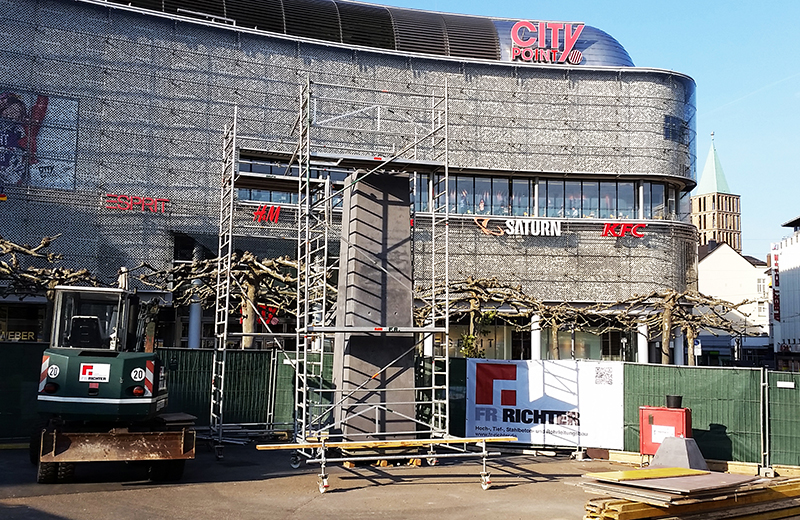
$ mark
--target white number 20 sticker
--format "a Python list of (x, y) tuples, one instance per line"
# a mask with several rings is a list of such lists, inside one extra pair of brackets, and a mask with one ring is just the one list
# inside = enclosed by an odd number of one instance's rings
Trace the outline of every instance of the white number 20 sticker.
[(138, 382), (143, 380), (145, 377), (145, 370), (142, 368), (138, 367), (133, 369), (131, 373), (131, 377), (134, 381)]

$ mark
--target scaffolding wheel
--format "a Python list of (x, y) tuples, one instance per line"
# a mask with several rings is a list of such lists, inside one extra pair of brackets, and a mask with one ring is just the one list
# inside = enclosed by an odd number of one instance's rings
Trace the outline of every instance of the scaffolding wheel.
[(481, 480), (481, 486), (483, 490), (488, 490), (491, 486), (492, 482), (491, 481), (490, 474), (487, 472), (483, 472), (480, 474)]
[(223, 459), (223, 453), (224, 445), (222, 444), (216, 444), (215, 446), (214, 444), (215, 457), (217, 461), (219, 461)]
[(296, 469), (298, 469), (301, 465), (301, 459), (300, 455), (296, 452), (293, 452), (290, 456), (290, 464), (291, 468)]
[(328, 490), (329, 486), (328, 479), (326, 475), (320, 475), (318, 479), (318, 485), (320, 493), (324, 493)]
[(437, 458), (435, 457), (428, 457), (425, 459), (427, 464), (430, 466), (435, 466), (439, 464), (439, 462)]

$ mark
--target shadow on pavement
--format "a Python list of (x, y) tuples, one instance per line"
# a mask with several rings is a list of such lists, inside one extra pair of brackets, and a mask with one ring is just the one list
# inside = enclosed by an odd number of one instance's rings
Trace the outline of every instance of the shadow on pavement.
[(4, 520), (64, 520), (64, 517), (58, 516), (43, 512), (29, 506), (21, 505), (8, 505), (0, 504), (0, 517)]

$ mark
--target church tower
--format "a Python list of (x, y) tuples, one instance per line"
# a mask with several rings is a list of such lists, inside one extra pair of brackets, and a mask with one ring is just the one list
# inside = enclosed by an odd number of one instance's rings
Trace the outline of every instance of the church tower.
[(699, 246), (707, 245), (711, 241), (718, 243), (726, 243), (737, 252), (741, 253), (742, 249), (741, 238), (741, 219), (740, 196), (732, 193), (725, 178), (715, 147), (712, 133), (712, 141), (710, 150), (698, 184), (691, 199), (692, 213), (692, 222), (697, 228), (699, 232)]

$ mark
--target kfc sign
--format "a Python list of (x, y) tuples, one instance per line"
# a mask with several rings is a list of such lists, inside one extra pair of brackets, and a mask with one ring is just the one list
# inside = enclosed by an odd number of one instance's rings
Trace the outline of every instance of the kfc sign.
[(602, 236), (623, 237), (628, 234), (641, 239), (644, 235), (639, 231), (647, 227), (647, 224), (615, 223), (605, 223)]
[(511, 51), (511, 60), (534, 63), (546, 63), (579, 65), (583, 58), (582, 52), (574, 48), (584, 28), (582, 23), (575, 24), (560, 22), (532, 21), (519, 21), (512, 27), (511, 34), (513, 45)]

